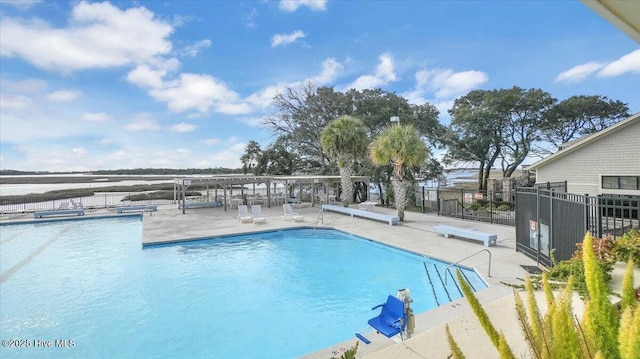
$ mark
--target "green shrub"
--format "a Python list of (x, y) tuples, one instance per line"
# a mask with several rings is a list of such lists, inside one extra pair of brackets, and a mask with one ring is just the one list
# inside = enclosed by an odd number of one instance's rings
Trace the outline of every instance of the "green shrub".
[[(571, 259), (558, 262), (552, 259), (553, 266), (547, 274), (549, 279), (555, 281), (566, 282), (569, 277), (573, 276), (573, 288), (583, 297), (588, 296), (585, 279), (584, 266), (582, 256), (584, 252), (583, 243), (576, 243), (577, 250), (574, 253)], [(606, 282), (610, 281), (614, 263), (616, 262), (613, 252), (614, 242), (609, 236), (601, 239), (592, 239), (592, 248), (598, 263), (599, 268), (603, 275)]]
[(511, 206), (508, 204), (500, 204), (496, 209), (496, 210), (501, 211), (507, 211), (511, 210)]
[(357, 353), (358, 343), (360, 342), (356, 342), (355, 346), (347, 350), (338, 358), (337, 358), (334, 356), (333, 356), (329, 359), (355, 359), (356, 351)]
[[(579, 293), (582, 298), (588, 296), (585, 278), (584, 264), (581, 258), (573, 258), (571, 259), (558, 262), (548, 271), (547, 275), (550, 280), (566, 282), (573, 275), (573, 289)], [(614, 262), (608, 261), (598, 261), (598, 264), (606, 282), (610, 282)]]
[(632, 259), (634, 263), (640, 263), (640, 231), (636, 230), (632, 230), (621, 237), (614, 241), (613, 251), (618, 261), (628, 262), (629, 259)]
[(480, 203), (476, 202), (470, 204), (467, 208), (474, 211), (478, 210), (483, 207)]

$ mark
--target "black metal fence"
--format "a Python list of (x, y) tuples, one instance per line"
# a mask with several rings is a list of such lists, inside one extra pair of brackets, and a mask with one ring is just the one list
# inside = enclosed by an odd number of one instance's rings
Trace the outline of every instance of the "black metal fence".
[(415, 190), (416, 194), (416, 205), (421, 207), (423, 212), (437, 212), (439, 215), (498, 224), (511, 225), (515, 225), (515, 217), (513, 192), (491, 191), (481, 191), (464, 189), (431, 188), (418, 186)]
[[(68, 205), (71, 200), (86, 209), (114, 208), (120, 205), (143, 203), (145, 204), (149, 202), (148, 200), (138, 201), (131, 201), (127, 199), (132, 195), (137, 193), (126, 193), (121, 192), (117, 193), (108, 193), (96, 194), (92, 196), (86, 196), (70, 198), (45, 201), (38, 201), (26, 196), (14, 201), (5, 201), (0, 207), (0, 214), (15, 214), (32, 212), (59, 208), (63, 205)], [(153, 200), (153, 203), (157, 204), (176, 203), (175, 201), (167, 200)]]
[(582, 242), (586, 232), (590, 231), (593, 236), (600, 238), (607, 235), (615, 237), (620, 236), (632, 229), (640, 229), (640, 196), (605, 195), (593, 196), (572, 194), (543, 189), (537, 188), (518, 188), (515, 195), (517, 205), (515, 210), (516, 224), (516, 251), (521, 252), (540, 263), (547, 266), (551, 266), (551, 253), (558, 260), (570, 259), (576, 249), (576, 244)]
[(533, 188), (537, 188), (549, 190), (553, 190), (557, 192), (567, 192), (567, 181), (565, 180), (566, 181), (556, 182), (549, 182), (535, 183)]

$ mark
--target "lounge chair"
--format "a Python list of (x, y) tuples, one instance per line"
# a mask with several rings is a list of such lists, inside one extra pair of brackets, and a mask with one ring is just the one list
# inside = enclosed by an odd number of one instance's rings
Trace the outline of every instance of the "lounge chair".
[(253, 222), (254, 224), (261, 223), (266, 223), (266, 218), (262, 215), (261, 210), (261, 205), (252, 205), (251, 210), (252, 208), (252, 216)]
[(65, 201), (60, 203), (59, 207), (50, 210), (44, 211), (38, 211), (34, 212), (34, 218), (40, 218), (53, 216), (76, 215), (81, 216), (85, 214), (83, 207), (79, 207), (70, 208), (69, 202)]
[(304, 221), (304, 216), (303, 216), (298, 213), (293, 212), (291, 204), (283, 204), (284, 215), (282, 217), (283, 220), (289, 220), (295, 222)]
[(252, 217), (248, 212), (247, 206), (245, 205), (238, 205), (238, 214), (237, 219), (242, 223), (249, 223), (252, 221)]
[(76, 202), (72, 199), (70, 199), (70, 202), (74, 209), (83, 209), (83, 207), (82, 202), (78, 203)]
[[(388, 339), (398, 334), (402, 335), (403, 332), (407, 324), (407, 317), (405, 313), (403, 301), (389, 294), (386, 303), (378, 305), (372, 308), (372, 310), (382, 307), (381, 313), (377, 316), (369, 320), (368, 324), (379, 333), (385, 335)], [(372, 343), (360, 333), (355, 333), (356, 337), (361, 340), (366, 344)]]

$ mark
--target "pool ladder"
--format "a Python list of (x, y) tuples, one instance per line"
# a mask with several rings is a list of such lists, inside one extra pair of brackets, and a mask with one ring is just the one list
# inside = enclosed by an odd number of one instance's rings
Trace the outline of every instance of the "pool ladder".
[(323, 210), (321, 206), (320, 209), (320, 210), (314, 226), (313, 234), (314, 236), (319, 222), (322, 221), (323, 224)]
[(445, 284), (447, 284), (447, 280), (448, 276), (446, 274), (451, 274), (449, 271), (450, 267), (455, 265), (478, 254), (483, 252), (487, 252), (489, 255), (488, 276), (489, 277), (491, 277), (491, 256), (492, 256), (491, 252), (487, 249), (483, 249), (481, 250), (476, 252), (466, 257), (446, 266), (445, 269)]

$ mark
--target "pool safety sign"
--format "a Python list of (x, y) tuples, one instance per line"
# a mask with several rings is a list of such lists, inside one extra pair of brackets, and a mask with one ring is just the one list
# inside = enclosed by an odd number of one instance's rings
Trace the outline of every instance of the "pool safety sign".
[(548, 254), (549, 249), (549, 226), (544, 224), (539, 223), (533, 220), (530, 220), (530, 242), (529, 246), (534, 249), (538, 249), (538, 233), (540, 238), (540, 245), (539, 250)]

